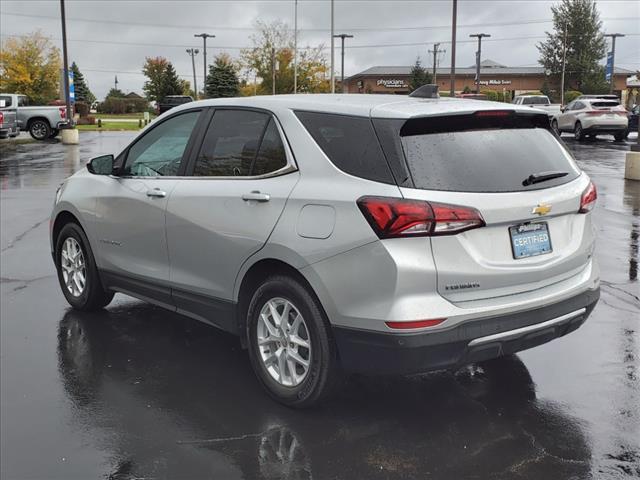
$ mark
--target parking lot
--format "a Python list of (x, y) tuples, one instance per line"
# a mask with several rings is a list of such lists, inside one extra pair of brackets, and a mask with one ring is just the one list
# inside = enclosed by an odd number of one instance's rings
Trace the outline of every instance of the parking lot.
[(49, 214), (57, 185), (95, 155), (118, 152), (136, 134), (132, 132), (82, 133), (80, 146), (64, 146), (57, 142), (0, 145), (1, 233), (1, 478), (58, 479), (257, 479), (369, 479), (382, 478), (611, 479), (640, 477), (640, 296), (638, 273), (640, 225), (640, 182), (623, 180), (625, 154), (634, 138), (623, 144), (606, 138), (577, 143), (569, 135), (562, 138), (597, 186), (599, 198), (594, 217), (598, 235), (596, 254), (601, 268), (601, 300), (584, 326), (568, 336), (529, 351), (458, 371), (406, 377), (352, 377), (334, 401), (315, 410), (292, 411), (265, 396), (237, 339), (179, 315), (118, 294), (108, 310), (89, 314), (70, 310), (60, 291), (48, 245)]

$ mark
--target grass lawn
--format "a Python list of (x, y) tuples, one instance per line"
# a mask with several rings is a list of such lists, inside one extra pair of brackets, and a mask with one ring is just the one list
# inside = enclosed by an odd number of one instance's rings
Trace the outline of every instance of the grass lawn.
[(134, 131), (141, 130), (137, 122), (103, 122), (101, 128), (98, 127), (97, 123), (93, 125), (77, 125), (77, 129), (80, 131), (122, 131), (126, 130), (130, 131)]
[[(99, 113), (90, 113), (89, 115), (94, 117), (97, 119), (101, 118), (103, 119), (107, 118), (112, 119), (124, 118), (129, 119), (133, 119), (144, 118), (144, 114), (142, 113), (115, 114)], [(150, 119), (155, 118), (156, 114), (150, 113)]]

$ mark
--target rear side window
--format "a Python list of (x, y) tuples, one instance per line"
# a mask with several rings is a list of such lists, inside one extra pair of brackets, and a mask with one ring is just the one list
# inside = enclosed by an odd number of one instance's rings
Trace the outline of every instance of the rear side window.
[[(510, 129), (470, 130), (420, 134), (402, 137), (402, 143), (409, 169), (416, 187), (421, 189), (466, 192), (509, 192), (541, 189), (563, 184), (577, 178), (579, 172), (570, 155), (549, 130), (542, 128), (514, 128)], [(522, 184), (531, 174), (551, 171), (568, 172), (564, 177), (530, 185)]]
[(395, 184), (394, 180), (377, 138), (370, 118), (331, 114), (297, 111), (296, 115), (321, 149), (333, 164), (342, 171), (357, 177), (384, 183)]
[(528, 105), (545, 105), (549, 104), (549, 100), (547, 98), (541, 97), (530, 97), (528, 98), (524, 98), (523, 104)]
[(12, 98), (9, 96), (0, 96), (0, 108), (2, 108), (11, 107), (12, 103)]

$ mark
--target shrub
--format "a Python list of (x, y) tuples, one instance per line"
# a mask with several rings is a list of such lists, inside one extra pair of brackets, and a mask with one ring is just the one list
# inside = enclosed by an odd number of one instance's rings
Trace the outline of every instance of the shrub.
[(133, 99), (127, 98), (107, 97), (105, 101), (99, 104), (97, 109), (99, 113), (121, 114), (128, 113), (134, 113), (143, 112), (150, 107), (146, 99)]
[(581, 93), (583, 92), (570, 90), (571, 91), (566, 91), (564, 97), (565, 104), (567, 104), (574, 100), (581, 95), (583, 94)]
[(84, 117), (88, 116), (89, 112), (89, 106), (90, 105), (85, 102), (79, 101), (75, 103), (75, 111), (80, 117)]
[(91, 116), (82, 116), (77, 120), (77, 125), (93, 125), (97, 122), (96, 121), (95, 117)]

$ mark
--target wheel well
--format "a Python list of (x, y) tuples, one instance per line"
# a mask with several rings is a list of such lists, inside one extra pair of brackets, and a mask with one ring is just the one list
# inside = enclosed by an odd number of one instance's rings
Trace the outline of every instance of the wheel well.
[(57, 237), (64, 226), (69, 223), (75, 223), (82, 228), (80, 223), (76, 217), (71, 213), (67, 211), (61, 211), (57, 216), (55, 220), (53, 225), (52, 232), (53, 248), (55, 249), (55, 245), (57, 241)]
[(51, 127), (49, 120), (45, 117), (33, 117), (35, 118), (30, 118), (28, 122), (28, 128), (30, 128), (33, 122), (37, 120), (42, 120), (44, 121)]
[[(317, 299), (315, 292), (307, 280), (297, 269), (286, 263), (280, 260), (274, 259), (263, 259), (251, 266), (244, 276), (241, 283), (238, 296), (238, 301), (236, 309), (236, 316), (238, 327), (238, 332), (242, 347), (246, 349), (246, 320), (249, 306), (253, 293), (264, 280), (269, 277), (275, 275), (285, 275), (294, 278), (307, 288), (312, 295)], [(318, 303), (322, 310), (322, 305), (319, 301)]]

